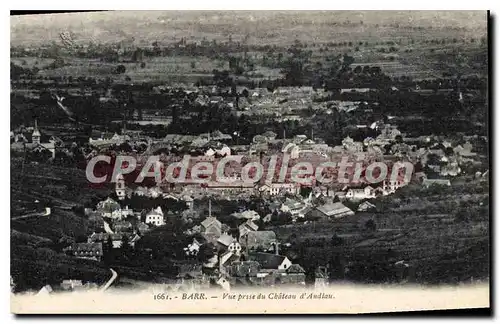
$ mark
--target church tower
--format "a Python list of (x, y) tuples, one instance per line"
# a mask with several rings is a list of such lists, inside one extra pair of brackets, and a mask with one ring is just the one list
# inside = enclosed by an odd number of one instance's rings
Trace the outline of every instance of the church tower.
[(124, 177), (121, 173), (117, 175), (115, 187), (116, 194), (119, 200), (121, 200), (125, 199), (126, 194), (126, 190)]
[(37, 121), (35, 118), (35, 123), (34, 130), (32, 134), (32, 143), (35, 144), (40, 144), (41, 136), (41, 135), (38, 129), (37, 125)]

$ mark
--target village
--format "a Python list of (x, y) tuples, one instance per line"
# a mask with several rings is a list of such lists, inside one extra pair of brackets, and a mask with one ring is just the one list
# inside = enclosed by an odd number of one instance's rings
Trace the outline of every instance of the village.
[[(208, 288), (231, 292), (250, 287), (311, 287), (319, 290), (334, 283), (360, 283), (435, 284), (482, 280), (488, 277), (489, 194), (490, 166), (487, 87), (487, 41), (482, 33), (472, 36), (454, 28), (446, 38), (436, 28), (425, 29), (429, 39), (413, 29), (393, 39), (366, 36), (364, 24), (350, 21), (340, 25), (359, 34), (360, 38), (318, 42), (295, 39), (276, 45), (247, 42), (252, 36), (203, 38), (185, 37), (172, 41), (88, 43), (82, 45), (63, 32), (55, 42), (38, 46), (11, 46), (11, 284), (13, 291), (59, 292), (92, 289), (118, 290), (154, 286), (157, 291), (196, 292)], [(311, 169), (305, 182), (296, 182), (292, 171), (307, 163)], [(386, 25), (396, 36), (400, 26)], [(158, 174), (143, 173), (158, 166)]]
[[(123, 251), (139, 249), (142, 237), (173, 222), (180, 222), (185, 229), (178, 233), (186, 238), (180, 259), (197, 261), (178, 275), (178, 279), (166, 280), (168, 287), (197, 289), (220, 285), (225, 291), (241, 286), (306, 285), (306, 271), (302, 265), (293, 262), (280, 251), (280, 246), (289, 247), (292, 243), (279, 240), (269, 225), (300, 224), (334, 222), (378, 209), (373, 200), (395, 194), (400, 188), (409, 185), (425, 188), (450, 187), (453, 178), (464, 174), (463, 168), (470, 163), (480, 164), (468, 137), (454, 146), (451, 141), (431, 135), (413, 139), (399, 132), (395, 126), (381, 123), (373, 123), (373, 127), (381, 135), (358, 142), (346, 137), (341, 146), (331, 147), (300, 135), (290, 139), (278, 139), (270, 132), (255, 136), (253, 143), (245, 147), (249, 161), (262, 159), (273, 150), (278, 154), (289, 153), (291, 161), (309, 161), (313, 163), (351, 154), (356, 161), (383, 161), (390, 164), (396, 161), (410, 161), (419, 167), (412, 174), (411, 183), (385, 180), (371, 186), (361, 179), (358, 183), (336, 183), (325, 185), (315, 181), (308, 186), (290, 182), (269, 182), (264, 179), (257, 183), (243, 182), (234, 175), (238, 165), (230, 165), (229, 181), (209, 181), (205, 183), (159, 183), (154, 185), (128, 184), (121, 173), (112, 183), (114, 190), (107, 198), (84, 210), (85, 217), (92, 223), (92, 232), (84, 242), (75, 242), (63, 248), (63, 252), (72, 257), (102, 262)], [(216, 134), (208, 134), (200, 155), (189, 157), (194, 160), (212, 163), (237, 151), (242, 152), (243, 147), (224, 144), (226, 137)], [(257, 198), (266, 202), (266, 207), (257, 211), (240, 204), (239, 210), (223, 217), (225, 223), (212, 214), (212, 201), (239, 201)], [(54, 148), (52, 139), (46, 144), (42, 142), (40, 128), (35, 124), (30, 143), (14, 141), (13, 150), (18, 143), (35, 152)], [(100, 144), (93, 150), (102, 152), (114, 145), (137, 145), (132, 138), (115, 134), (110, 140), (89, 140), (91, 145)], [(328, 285), (328, 266), (324, 263), (315, 269), (312, 283), (317, 287)], [(183, 135), (168, 135), (164, 141), (150, 142), (149, 150), (161, 150), (162, 145), (176, 145), (170, 139)], [(177, 161), (182, 153), (163, 155), (163, 161)], [(469, 176), (485, 181), (489, 173), (485, 170)], [(72, 290), (76, 286), (85, 287), (80, 280), (70, 279)], [(254, 144), (264, 137), (259, 150), (252, 148)], [(191, 137), (192, 145), (198, 142), (200, 137)], [(388, 144), (390, 155), (382, 153)], [(144, 201), (148, 201), (149, 209), (144, 209)], [(176, 143), (186, 145), (186, 138)], [(369, 219), (365, 224), (367, 228), (372, 226)], [(176, 203), (177, 209), (171, 208), (170, 203)], [(434, 175), (430, 179), (424, 170)]]

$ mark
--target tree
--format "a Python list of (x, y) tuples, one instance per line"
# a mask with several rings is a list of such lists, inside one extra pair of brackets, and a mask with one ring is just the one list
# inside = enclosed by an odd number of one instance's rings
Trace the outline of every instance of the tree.
[(126, 72), (126, 68), (125, 66), (120, 64), (120, 65), (117, 66), (116, 71), (118, 74), (122, 74)]
[(343, 61), (342, 66), (343, 70), (347, 70), (352, 63), (354, 63), (354, 59), (353, 57), (346, 54), (343, 57)]
[(137, 62), (138, 62), (142, 61), (144, 56), (143, 51), (142, 49), (138, 48), (134, 52), (132, 56), (132, 61)]
[(120, 250), (122, 258), (123, 257), (128, 258), (128, 257), (131, 253), (133, 249), (131, 244), (130, 243), (129, 238), (127, 235), (123, 235), (121, 241)]
[(140, 66), (141, 68), (145, 68), (146, 67), (146, 63), (145, 62), (141, 62)]
[(191, 69), (195, 69), (196, 65), (196, 64), (194, 61), (190, 63)]
[(208, 244), (203, 244), (200, 248), (200, 249), (197, 255), (197, 259), (201, 262), (206, 262), (210, 259), (216, 254), (216, 250), (215, 246), (211, 243), (206, 243)]
[(111, 251), (113, 249), (113, 245), (111, 236), (107, 236), (109, 237), (107, 238), (105, 248), (107, 252)]
[(373, 219), (369, 219), (365, 224), (365, 228), (370, 231), (375, 231), (376, 229), (376, 224), (374, 220)]
[(111, 263), (113, 260), (113, 245), (112, 241), (111, 236), (108, 236), (108, 237), (103, 248), (104, 257), (104, 261), (107, 263)]
[(331, 244), (334, 246), (338, 246), (343, 244), (343, 239), (340, 237), (335, 233), (332, 237), (331, 240)]

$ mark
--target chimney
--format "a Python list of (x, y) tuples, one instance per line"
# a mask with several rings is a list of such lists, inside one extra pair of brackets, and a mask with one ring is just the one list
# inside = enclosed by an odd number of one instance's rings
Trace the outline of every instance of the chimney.
[[(248, 233), (247, 233), (244, 239), (245, 241), (244, 250), (242, 245), (242, 254), (245, 258), (245, 260), (247, 260), (249, 259), (249, 255), (248, 238)], [(240, 236), (241, 243), (243, 243), (242, 239)]]
[(213, 216), (212, 215), (211, 210), (211, 199), (209, 199), (209, 217)]

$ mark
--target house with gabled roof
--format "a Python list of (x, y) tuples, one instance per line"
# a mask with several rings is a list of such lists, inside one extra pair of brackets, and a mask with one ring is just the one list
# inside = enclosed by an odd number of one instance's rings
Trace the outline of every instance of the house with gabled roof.
[(96, 261), (100, 261), (103, 255), (102, 243), (74, 243), (69, 246), (63, 250), (66, 253), (78, 258), (95, 260)]
[(348, 216), (354, 215), (354, 212), (340, 202), (329, 202), (325, 204), (317, 207), (310, 212), (307, 216), (308, 218), (317, 219), (325, 219), (323, 220), (342, 218)]
[(152, 209), (151, 211), (146, 214), (145, 223), (148, 224), (156, 226), (160, 226), (165, 225), (165, 223), (164, 216), (162, 211), (154, 210)]
[(266, 183), (259, 188), (259, 192), (272, 196), (285, 193), (296, 194), (298, 194), (300, 190), (300, 186), (298, 184), (294, 183)]
[(258, 225), (257, 225), (250, 219), (247, 220), (247, 221), (242, 224), (238, 227), (239, 231), (240, 240), (246, 236), (249, 232), (256, 231), (258, 230)]
[(365, 188), (350, 188), (346, 193), (346, 198), (352, 200), (357, 200), (370, 199), (375, 197), (375, 190), (374, 188), (370, 186), (366, 186)]
[(329, 277), (328, 268), (324, 266), (318, 266), (315, 272), (315, 278), (314, 287), (317, 288), (322, 288), (328, 286), (329, 282), (328, 283)]
[(227, 250), (228, 246), (232, 243), (235, 238), (232, 236), (226, 233), (223, 233), (217, 240), (217, 244), (221, 250)]
[(201, 229), (202, 233), (211, 233), (218, 234), (219, 237), (222, 233), (221, 232), (222, 224), (216, 217), (212, 216), (208, 216), (206, 219), (201, 222)]
[(361, 211), (360, 212), (373, 210), (377, 207), (376, 206), (368, 201), (364, 201), (366, 202), (361, 203), (358, 207), (357, 211)]
[(284, 203), (281, 206), (280, 210), (283, 212), (290, 212), (292, 215), (297, 213), (297, 212), (305, 207), (305, 204), (302, 202), (298, 200), (289, 198), (286, 198)]
[(129, 244), (133, 247), (137, 241), (139, 241), (141, 237), (135, 233), (92, 233), (88, 238), (88, 243), (97, 243), (106, 244), (110, 238), (111, 240), (113, 249), (116, 249), (121, 247), (123, 236), (127, 236)]
[(450, 180), (446, 179), (424, 179), (422, 183), (423, 186), (427, 188), (428, 188), (431, 186), (451, 186), (451, 184)]
[(110, 197), (107, 198), (107, 199), (98, 203), (97, 206), (96, 210), (100, 213), (101, 213), (103, 217), (107, 217), (115, 219), (121, 219), (122, 217), (121, 207), (119, 203), (114, 200)]
[(256, 252), (249, 254), (249, 260), (255, 261), (260, 264), (262, 269), (266, 269), (285, 270), (289, 268), (293, 263), (285, 256), (279, 255), (272, 253)]
[(240, 259), (240, 255), (228, 250), (219, 257), (219, 271), (222, 275), (226, 273), (226, 267), (231, 265), (233, 262), (241, 260)]
[(188, 244), (188, 245), (184, 250), (186, 253), (186, 255), (193, 256), (197, 255), (202, 244), (195, 238), (194, 237), (192, 243)]

